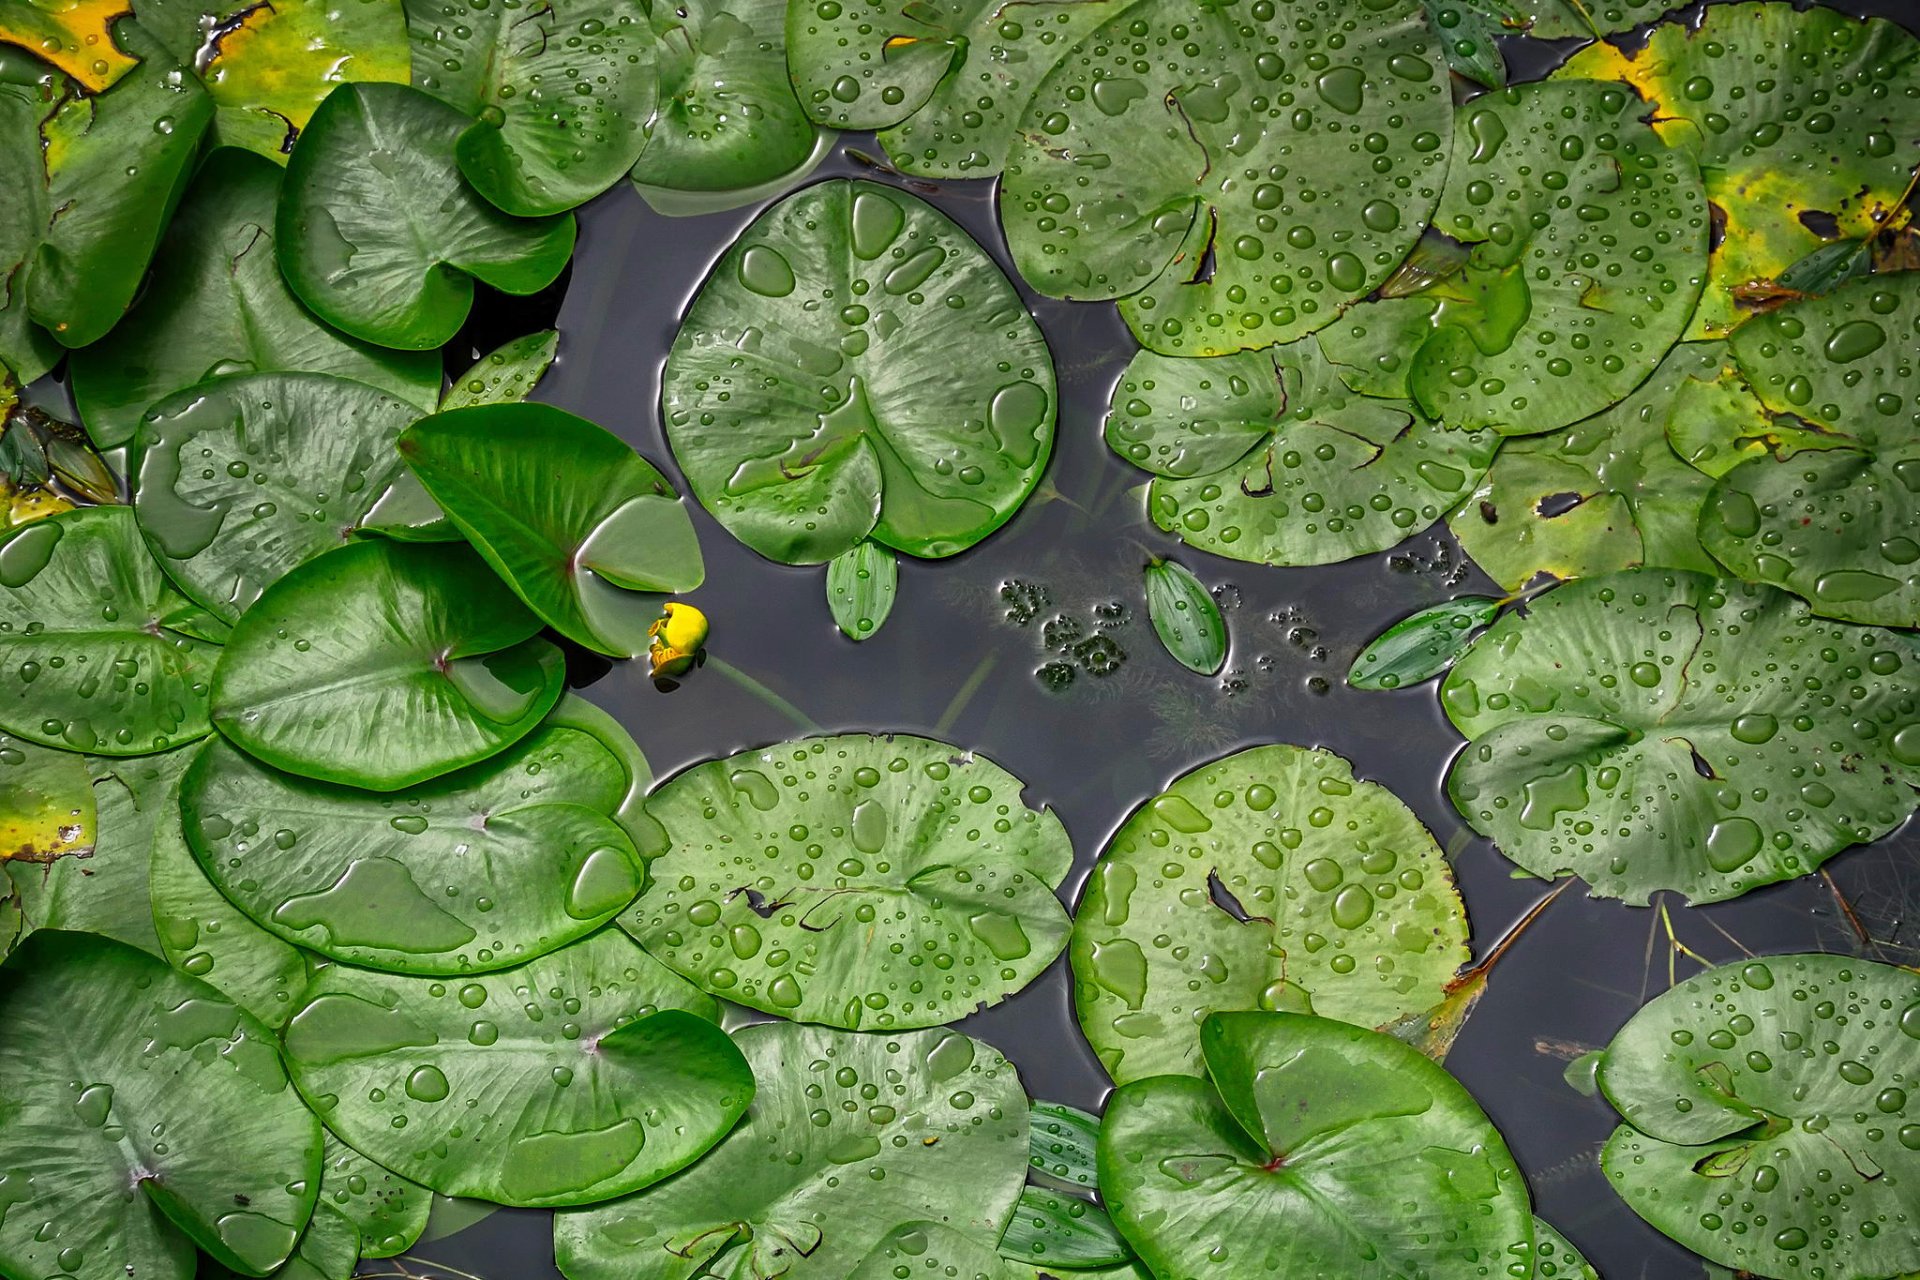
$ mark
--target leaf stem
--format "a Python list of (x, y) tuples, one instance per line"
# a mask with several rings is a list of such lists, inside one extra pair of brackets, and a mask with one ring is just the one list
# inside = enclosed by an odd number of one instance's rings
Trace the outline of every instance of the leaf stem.
[(935, 736), (944, 738), (998, 662), (999, 656), (997, 652), (989, 652), (981, 660), (947, 705), (934, 727)]
[(722, 659), (709, 654), (705, 665), (790, 719), (798, 726), (810, 732), (821, 732), (821, 726), (791, 702), (752, 676)]

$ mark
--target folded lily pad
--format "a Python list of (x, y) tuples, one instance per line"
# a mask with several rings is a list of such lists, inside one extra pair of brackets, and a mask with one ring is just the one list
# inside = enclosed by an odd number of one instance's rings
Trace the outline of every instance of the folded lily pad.
[(1852, 280), (1824, 296), (1793, 302), (1741, 325), (1728, 344), (1753, 396), (1784, 425), (1784, 436), (1720, 476), (1701, 518), (1700, 534), (1708, 549), (1736, 575), (1784, 587), (1806, 599), (1815, 613), (1848, 621), (1902, 627), (1920, 625), (1920, 547), (1914, 517), (1920, 502), (1920, 398), (1912, 390), (1920, 332), (1920, 272), (1901, 272)]
[(1102, 1190), (1115, 1223), (1156, 1277), (1190, 1280), (1226, 1273), (1303, 1280), (1325, 1275), (1331, 1258), (1347, 1280), (1381, 1280), (1410, 1275), (1494, 1274), (1533, 1251), (1532, 1222), (1525, 1185), (1501, 1137), (1467, 1091), (1441, 1068), (1395, 1038), (1323, 1018), (1284, 1013), (1221, 1013), (1207, 1017), (1200, 1034), (1210, 1081), (1167, 1076), (1124, 1084), (1109, 1100), (1099, 1154)]
[(288, 290), (274, 257), (274, 210), (281, 182), (281, 170), (268, 160), (232, 147), (210, 153), (170, 224), (142, 298), (106, 338), (73, 354), (69, 364), (76, 407), (94, 443), (105, 449), (129, 442), (148, 405), (214, 376), (302, 371), (355, 379), (411, 403), (430, 408), (439, 392), (442, 365), (437, 353), (394, 352), (345, 337), (320, 322)]
[(1710, 970), (1655, 998), (1634, 1015), (1600, 1057), (1598, 1080), (1624, 1119), (1601, 1154), (1609, 1180), (1634, 1212), (1686, 1247), (1740, 1273), (1784, 1279), (1805, 1276), (1895, 1276), (1920, 1269), (1920, 1236), (1911, 1223), (1916, 1185), (1920, 1185), (1920, 1099), (1920, 1009), (1920, 978), (1910, 971), (1839, 955), (1767, 956)]
[(1695, 902), (1724, 901), (1761, 885), (1809, 873), (1842, 849), (1892, 831), (1912, 813), (1920, 777), (1920, 651), (1906, 635), (1819, 621), (1796, 598), (1769, 587), (1677, 571), (1642, 569), (1571, 582), (1500, 618), (1454, 666), (1441, 691), (1442, 706), (1470, 743), (1455, 760), (1446, 783), (1456, 808), (1512, 860), (1539, 877), (1578, 873), (1595, 894), (1643, 905), (1658, 890), (1678, 890)]
[(1201, 1074), (1200, 1022), (1213, 1010), (1306, 1010), (1372, 1028), (1435, 1005), (1468, 955), (1466, 918), (1446, 860), (1419, 820), (1386, 787), (1356, 779), (1348, 762), (1326, 751), (1271, 744), (1243, 750), (1183, 776), (1128, 818), (1096, 864), (1076, 911), (1072, 947), (1076, 1015), (1106, 1069), (1121, 1084), (1155, 1074)]
[(1054, 372), (1044, 340), (1013, 288), (986, 253), (948, 217), (904, 190), (839, 178), (807, 187), (764, 212), (726, 252), (689, 308), (664, 369), (662, 399), (668, 440), (697, 498), (741, 541), (772, 560), (793, 564), (824, 563), (868, 538), (909, 554), (936, 559), (967, 549), (1007, 521), (1037, 484), (1051, 450), (1056, 410)]
[(682, 1280), (693, 1275), (780, 1276), (788, 1280), (841, 1280), (897, 1227), (929, 1219), (962, 1233), (991, 1253), (1020, 1193), (1025, 1168), (1027, 1105), (1014, 1067), (992, 1047), (947, 1028), (897, 1034), (859, 1034), (774, 1022), (742, 1028), (734, 1035), (760, 1086), (743, 1122), (693, 1168), (627, 1199), (555, 1215), (555, 1257), (567, 1280)]
[(1055, 894), (1072, 861), (1070, 839), (1052, 811), (1030, 809), (1021, 798), (1023, 783), (984, 757), (923, 737), (850, 734), (800, 740), (700, 764), (660, 784), (647, 804), (672, 841), (651, 867), (652, 886), (621, 921), (652, 954), (712, 994), (783, 1017), (845, 1027), (910, 1028), (946, 1023), (1018, 991), (1035, 978), (1064, 947), (1070, 923)]
[(308, 563), (274, 583), (236, 626), (215, 673), (212, 718), (228, 739), (275, 768), (343, 785), (390, 791), (416, 784), (494, 755), (532, 731), (560, 696), (565, 671), (561, 651), (539, 636), (540, 621), (503, 590), (481, 559), (464, 545), (370, 541), (343, 547)]
[(358, 1236), (357, 1258), (392, 1258), (412, 1248), (425, 1229), (432, 1195), (427, 1189), (380, 1166), (328, 1133), (325, 1142), (319, 1204), (335, 1211), (351, 1223)]
[(98, 832), (97, 809), (83, 756), (0, 734), (0, 862), (47, 863), (62, 857), (87, 855), (95, 846)]
[(704, 563), (688, 511), (665, 477), (621, 439), (593, 423), (545, 404), (479, 406), (436, 414), (411, 426), (397, 448), (425, 488), (478, 552), (541, 619), (575, 642), (619, 658), (647, 652), (649, 626), (661, 616), (664, 594), (696, 589), (704, 579)]
[(552, 283), (565, 268), (574, 247), (575, 225), (571, 215), (522, 219), (501, 211), (467, 184), (455, 155), (473, 122), (442, 101), (406, 86), (345, 84), (334, 90), (316, 112), (290, 157), (276, 224), (275, 253), (292, 291), (322, 319), (351, 335), (387, 347), (427, 350), (451, 340), (470, 312), (475, 279), (508, 294), (532, 294)]
[(17, 528), (0, 540), (0, 666), (19, 676), (0, 687), (0, 729), (34, 743), (115, 756), (160, 752), (207, 734), (209, 690), (219, 646), (168, 628), (173, 614), (187, 606), (148, 553), (130, 508), (111, 506), (70, 510)]
[(1488, 431), (1453, 431), (1421, 413), (1411, 402), (1362, 396), (1348, 389), (1311, 341), (1203, 360), (1137, 353), (1114, 388), (1104, 431), (1113, 452), (1154, 474), (1147, 505), (1155, 524), (1201, 550), (1241, 560), (1282, 565), (1324, 564), (1383, 550), (1431, 526), (1468, 492), (1492, 459), (1499, 439)]
[(1115, 12), (1046, 75), (1024, 109), (998, 193), (1014, 263), (1040, 293), (1075, 299), (1121, 298), (1121, 313), (1145, 346), (1165, 354), (1203, 356), (1288, 341), (1321, 328), (1386, 278), (1419, 236), (1440, 193), (1452, 123), (1445, 65), (1421, 7), (1403, 0), (1358, 7), (1312, 0), (1247, 9), (1195, 6), (1182, 0), (1149, 0)]
[(741, 1054), (713, 1022), (714, 1003), (650, 959), (617, 931), (607, 930), (515, 969), (450, 983), (330, 965), (319, 972), (283, 1036), (290, 1070), (302, 1093), (340, 1138), (381, 1165), (440, 1193), (518, 1205), (570, 1205), (606, 1199), (648, 1185), (692, 1162), (730, 1130), (754, 1095), (754, 1080)]
[(1458, 109), (1453, 136), (1453, 164), (1433, 219), (1434, 232), (1467, 249), (1440, 270), (1386, 290), (1386, 297), (1354, 308), (1318, 336), (1322, 347), (1359, 389), (1408, 395), (1429, 415), (1456, 427), (1489, 427), (1515, 436), (1554, 430), (1611, 406), (1648, 377), (1684, 331), (1705, 277), (1709, 226), (1699, 169), (1690, 150), (1667, 145), (1643, 120), (1648, 106), (1622, 85), (1571, 81), (1518, 86), (1478, 97)]
[(320, 1174), (321, 1129), (289, 1085), (271, 1032), (208, 986), (121, 942), (88, 934), (44, 931), (25, 940), (0, 973), (0, 1112), (7, 1116), (7, 1168), (0, 1189), (10, 1210), (0, 1225), (0, 1263), (10, 1275), (69, 1275), (78, 1280), (126, 1280), (129, 1271), (148, 1280), (191, 1280), (196, 1246), (226, 1266), (260, 1276), (286, 1261), (314, 1209)]

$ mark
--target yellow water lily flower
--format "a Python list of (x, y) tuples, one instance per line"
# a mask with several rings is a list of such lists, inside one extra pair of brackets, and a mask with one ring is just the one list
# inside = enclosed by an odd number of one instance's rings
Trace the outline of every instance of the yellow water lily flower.
[(709, 634), (709, 622), (699, 609), (684, 603), (670, 602), (665, 605), (663, 615), (649, 627), (650, 642), (648, 654), (652, 677), (657, 679), (682, 675), (692, 667)]

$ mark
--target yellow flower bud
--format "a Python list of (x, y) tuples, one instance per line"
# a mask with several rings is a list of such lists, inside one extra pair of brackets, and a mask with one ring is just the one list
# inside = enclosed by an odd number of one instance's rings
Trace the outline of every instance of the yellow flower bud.
[(704, 614), (692, 605), (670, 601), (665, 606), (663, 615), (649, 627), (650, 644), (648, 653), (652, 677), (657, 679), (682, 675), (692, 667), (709, 634), (709, 623)]

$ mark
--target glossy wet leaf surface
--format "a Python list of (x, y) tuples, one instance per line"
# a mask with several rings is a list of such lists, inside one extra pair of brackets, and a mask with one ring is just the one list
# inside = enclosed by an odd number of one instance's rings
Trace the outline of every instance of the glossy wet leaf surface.
[(289, 1085), (270, 1032), (207, 986), (120, 942), (84, 934), (48, 931), (26, 939), (0, 972), (0, 1107), (9, 1117), (4, 1191), (9, 1210), (0, 1228), (0, 1264), (18, 1274), (70, 1274), (78, 1280), (125, 1280), (126, 1270), (158, 1280), (190, 1280), (196, 1245), (224, 1264), (257, 1274), (273, 1270), (289, 1255), (316, 1202), (321, 1146), (320, 1128)]
[(828, 564), (827, 577), (828, 602), (837, 627), (851, 640), (864, 640), (878, 631), (891, 611), (898, 588), (898, 560), (892, 550), (870, 540), (864, 540), (852, 548), (834, 557)]
[(1127, 819), (1096, 864), (1076, 910), (1072, 949), (1076, 1015), (1107, 1071), (1121, 1083), (1153, 1075), (1201, 1073), (1199, 1024), (1209, 1011), (1268, 1009), (1314, 1012), (1372, 1028), (1435, 1004), (1466, 957), (1466, 919), (1446, 861), (1418, 819), (1384, 787), (1356, 779), (1348, 762), (1326, 751), (1273, 744), (1244, 750), (1184, 775)]
[(380, 1166), (330, 1134), (326, 1136), (319, 1203), (347, 1218), (359, 1236), (358, 1256), (371, 1259), (393, 1257), (411, 1249), (426, 1227), (432, 1192)]
[(1450, 1076), (1399, 1040), (1328, 1019), (1284, 1013), (1212, 1015), (1200, 1031), (1211, 1080), (1159, 1077), (1123, 1085), (1110, 1099), (1099, 1152), (1102, 1182), (1113, 1219), (1153, 1273), (1169, 1280), (1197, 1280), (1227, 1266), (1249, 1273), (1302, 1278), (1321, 1274), (1327, 1257), (1340, 1257), (1344, 1274), (1361, 1280), (1422, 1273), (1498, 1273), (1514, 1257), (1530, 1253), (1532, 1232), (1526, 1185), (1499, 1135), (1469, 1093)]
[(1465, 596), (1423, 609), (1392, 625), (1367, 645), (1356, 658), (1347, 676), (1347, 683), (1354, 688), (1387, 690), (1415, 685), (1446, 670), (1466, 648), (1477, 631), (1492, 621), (1503, 603), (1491, 597)]
[(1038, 482), (1051, 450), (1056, 410), (1053, 364), (1038, 329), (998, 267), (963, 230), (935, 209), (900, 189), (840, 178), (806, 188), (762, 213), (723, 256), (688, 310), (663, 374), (662, 405), (668, 440), (696, 496), (734, 536), (770, 559), (794, 564), (827, 562), (866, 538), (922, 558), (948, 556), (971, 546), (1008, 520)]
[(559, 336), (557, 331), (549, 329), (529, 334), (504, 344), (475, 361), (465, 374), (455, 378), (439, 402), (440, 411), (494, 404), (516, 403), (526, 399), (548, 371), (557, 356)]
[(1420, 413), (1409, 401), (1362, 396), (1349, 390), (1311, 342), (1205, 360), (1168, 357), (1145, 351), (1135, 356), (1115, 387), (1104, 429), (1109, 449), (1154, 475), (1147, 506), (1155, 524), (1201, 550), (1239, 560), (1280, 565), (1325, 564), (1385, 549), (1434, 524), (1467, 493), (1492, 460), (1498, 439), (1487, 431), (1454, 431)]
[(1175, 561), (1156, 560), (1147, 565), (1143, 574), (1146, 601), (1152, 626), (1165, 649), (1183, 666), (1197, 674), (1214, 675), (1225, 665), (1228, 649), (1227, 627), (1218, 604), (1192, 571)]
[(303, 1094), (341, 1138), (385, 1167), (444, 1194), (522, 1205), (565, 1205), (605, 1199), (651, 1183), (695, 1159), (731, 1128), (754, 1094), (753, 1081), (739, 1053), (711, 1019), (715, 1004), (657, 964), (616, 931), (605, 931), (516, 969), (447, 982), (332, 966), (318, 974), (284, 1035), (290, 1069)]
[(557, 1215), (555, 1256), (568, 1280), (677, 1280), (694, 1275), (783, 1276), (790, 1280), (838, 1280), (899, 1225), (925, 1220), (943, 1223), (992, 1251), (1020, 1193), (1026, 1155), (1026, 1100), (1013, 1067), (992, 1047), (947, 1029), (875, 1035), (773, 1022), (734, 1033), (760, 1086), (745, 1121), (690, 1170), (625, 1200)]
[(591, 422), (545, 404), (488, 405), (439, 413), (410, 427), (398, 446), (414, 473), (473, 546), (539, 617), (571, 640), (603, 653), (624, 658), (646, 652), (648, 627), (660, 616), (664, 593), (691, 591), (704, 580), (704, 564), (687, 509), (663, 475), (617, 436)]
[(1533, 1221), (1534, 1241), (1534, 1275), (1537, 1280), (1600, 1280), (1598, 1274), (1573, 1245), (1552, 1226), (1536, 1216)]
[(1517, 436), (1553, 430), (1603, 410), (1644, 380), (1683, 332), (1702, 285), (1709, 228), (1700, 176), (1691, 152), (1670, 146), (1643, 122), (1647, 105), (1619, 85), (1549, 82), (1483, 95), (1458, 109), (1453, 132), (1453, 162), (1433, 220), (1433, 230), (1470, 249), (1464, 260), (1417, 291), (1357, 307), (1321, 334), (1320, 344), (1358, 390), (1408, 395), (1428, 414), (1457, 427), (1486, 427)]
[(0, 734), (0, 862), (47, 863), (62, 857), (86, 854), (95, 846), (98, 827), (91, 782), (82, 756)]
[(1440, 693), (1448, 717), (1471, 741), (1452, 765), (1446, 787), (1458, 810), (1509, 858), (1539, 877), (1577, 873), (1595, 894), (1643, 905), (1656, 890), (1677, 890), (1696, 903), (1725, 900), (1764, 884), (1809, 873), (1838, 851), (1893, 830), (1912, 812), (1920, 763), (1920, 655), (1906, 636), (1812, 619), (1801, 601), (1775, 589), (1677, 571), (1638, 570), (1568, 583), (1500, 619), (1453, 669)]
[(1092, 1194), (1097, 1190), (1096, 1150), (1101, 1121), (1097, 1115), (1063, 1104), (1034, 1100), (1030, 1110), (1028, 1176), (1038, 1185)]
[(1920, 1269), (1920, 1235), (1912, 1224), (1913, 1188), (1920, 1174), (1920, 1108), (1920, 1088), (1920, 978), (1910, 971), (1843, 956), (1786, 954), (1727, 965), (1693, 977), (1641, 1008), (1609, 1045), (1598, 1067), (1601, 1087), (1625, 1120), (1601, 1155), (1609, 1180), (1636, 1213), (1689, 1248), (1731, 1268), (1765, 1277), (1884, 1276)]
[(997, 1257), (992, 1250), (968, 1234), (933, 1222), (920, 1222), (897, 1227), (849, 1275), (849, 1280), (896, 1280), (903, 1272), (962, 1277), (966, 1280), (1027, 1280), (1033, 1268)]
[(271, 587), (234, 629), (216, 675), (213, 718), (228, 739), (274, 767), (322, 780), (390, 792), (494, 755), (532, 730), (560, 696), (564, 672), (560, 650), (538, 636), (539, 620), (502, 592), (482, 559), (462, 545), (372, 541), (345, 546), (303, 566)]
[(984, 757), (923, 737), (850, 734), (803, 739), (698, 765), (662, 783), (648, 800), (648, 812), (666, 828), (671, 844), (651, 865), (652, 887), (621, 921), (654, 955), (715, 995), (780, 1016), (847, 1027), (907, 1028), (946, 1023), (1026, 987), (1063, 948), (1070, 923), (1055, 893), (1073, 856), (1067, 833), (1050, 810), (1027, 808), (1021, 781)]
[(162, 398), (210, 378), (227, 375), (300, 371), (334, 375), (374, 386), (399, 399), (430, 408), (440, 388), (440, 361), (435, 354), (393, 352), (348, 338), (323, 325), (288, 290), (275, 260), (274, 211), (282, 177), (277, 164), (237, 149), (219, 149), (201, 167), (168, 228), (143, 298), (107, 338), (73, 355), (70, 365), (75, 403), (92, 439), (103, 448), (128, 443), (147, 408)]
[(1001, 1256), (1035, 1267), (1059, 1267), (1069, 1269), (1121, 1265), (1133, 1256), (1103, 1209), (1087, 1198), (1030, 1186), (1024, 1189), (999, 1245)]
[(91, 91), (102, 91), (134, 69), (138, 62), (138, 53), (122, 48), (114, 37), (114, 22), (128, 12), (121, 0), (9, 0), (0, 6), (0, 43), (10, 44), (44, 59)]
[(571, 215), (518, 219), (492, 206), (462, 178), (455, 152), (471, 122), (456, 109), (412, 88), (394, 85), (342, 85), (320, 106), (290, 158), (276, 225), (276, 251), (283, 274), (296, 295), (322, 319), (351, 335), (383, 346), (421, 350), (438, 347), (456, 334), (471, 308), (475, 280), (512, 295), (534, 293), (560, 276), (573, 250), (575, 231)]
[(1078, 299), (1122, 298), (1121, 312), (1144, 345), (1167, 354), (1201, 356), (1287, 341), (1330, 324), (1341, 308), (1381, 282), (1412, 246), (1439, 196), (1451, 124), (1445, 65), (1419, 7), (1399, 1), (1365, 9), (1318, 0), (1198, 10), (1180, 0), (1154, 0), (1112, 15), (1041, 81), (1021, 117), (1000, 190), (1001, 216), (1018, 270), (1040, 293)]

